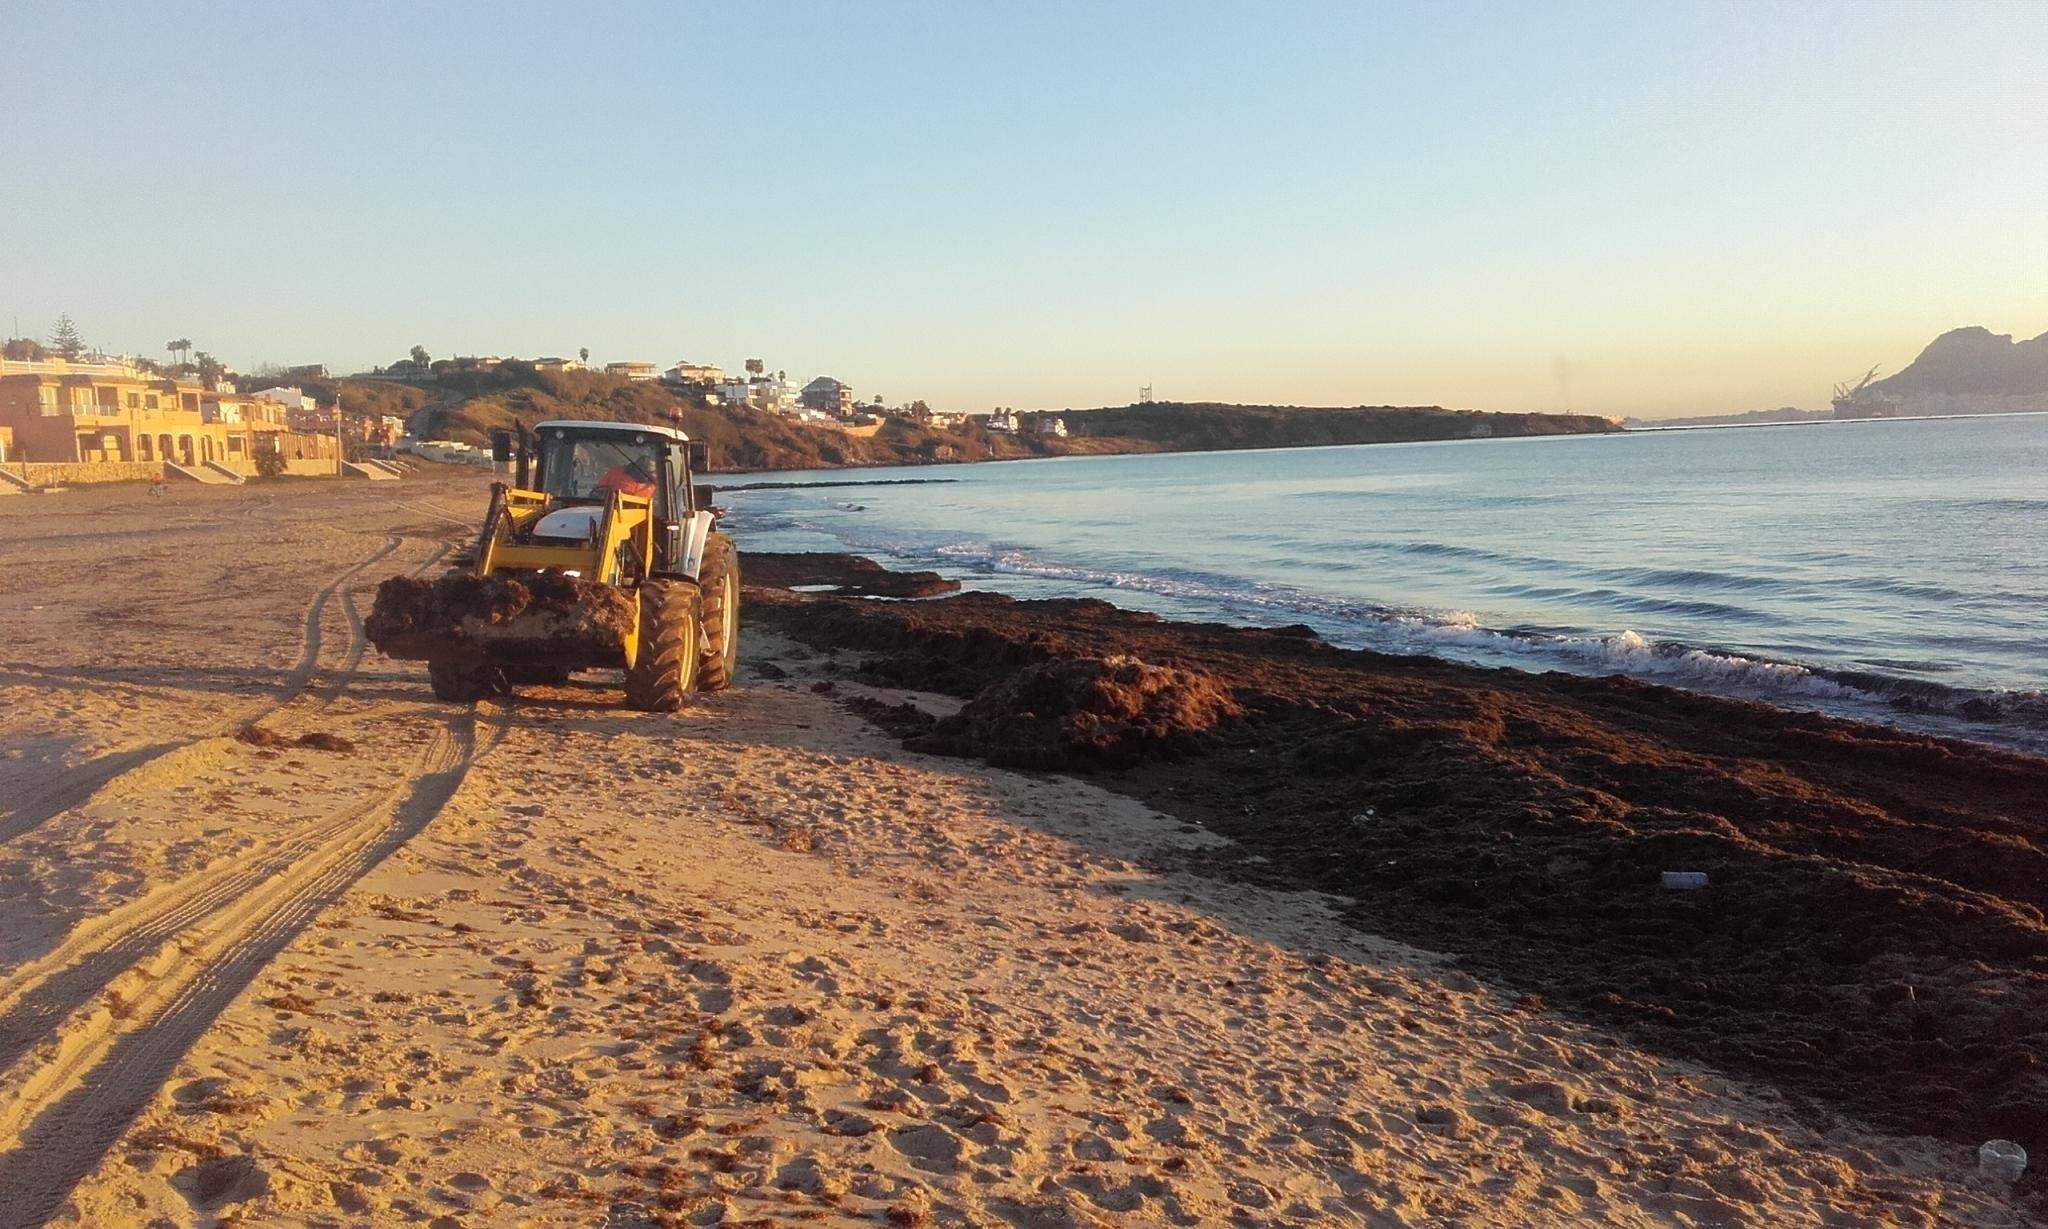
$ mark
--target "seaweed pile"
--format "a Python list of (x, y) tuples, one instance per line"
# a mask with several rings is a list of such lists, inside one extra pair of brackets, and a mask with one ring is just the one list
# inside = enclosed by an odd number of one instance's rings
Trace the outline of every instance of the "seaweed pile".
[(842, 596), (862, 596), (907, 599), (924, 598), (959, 591), (960, 583), (929, 571), (892, 571), (865, 557), (825, 552), (761, 553), (748, 552), (743, 559), (743, 575), (748, 584), (775, 588), (826, 591)]
[(1151, 665), (1128, 655), (1057, 660), (1029, 665), (983, 689), (957, 713), (938, 722), (930, 732), (906, 741), (910, 749), (983, 758), (994, 765), (1039, 769), (1082, 769), (1129, 764), (1182, 752), (1223, 721), (1243, 713), (1225, 686), (1209, 674)]
[(637, 623), (636, 597), (627, 590), (557, 574), (493, 575), (485, 578), (458, 571), (433, 580), (397, 576), (380, 583), (372, 611), (365, 621), (365, 635), (384, 655), (402, 658), (420, 658), (449, 653), (512, 652), (535, 655), (590, 656), (619, 651)]
[[(2000, 1135), (2048, 1152), (2048, 761), (1999, 749), (1614, 678), (1535, 674), (1333, 648), (1306, 631), (1171, 622), (1094, 601), (1019, 601), (986, 592), (906, 604), (754, 590), (750, 616), (815, 646), (864, 652), (863, 675), (885, 684), (976, 697), (942, 735), (928, 722), (890, 724), (913, 745), (989, 756), (991, 749), (1065, 747), (1084, 724), (1054, 708), (1048, 718), (1029, 695), (1122, 656), (1219, 680), (1239, 714), (1217, 722), (1169, 762), (1130, 755), (1091, 762), (1096, 782), (1232, 838), (1200, 863), (1209, 873), (1348, 896), (1358, 925), (1454, 956), (1466, 967), (1657, 1047), (1771, 1081), (1792, 1095), (1827, 1102), (1888, 1130), (1934, 1134), (1973, 1144)], [(1665, 870), (1707, 872), (1705, 891), (1663, 891)]]

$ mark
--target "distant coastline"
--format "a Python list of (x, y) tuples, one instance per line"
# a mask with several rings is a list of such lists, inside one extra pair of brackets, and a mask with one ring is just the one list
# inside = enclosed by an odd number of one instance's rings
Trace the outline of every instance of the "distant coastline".
[(1729, 420), (1699, 419), (1665, 420), (1633, 420), (1640, 424), (1627, 427), (1629, 434), (1659, 431), (1838, 425), (1860, 425), (1880, 421), (1940, 421), (2031, 416), (2048, 414), (2048, 408), (2022, 410), (1892, 415), (1859, 415), (1841, 416), (1825, 413), (1794, 419), (1760, 419), (1744, 421), (1738, 416), (1729, 416)]
[(1789, 406), (1770, 410), (1759, 410), (1740, 413), (1649, 419), (1631, 416), (1622, 420), (1627, 430), (1719, 426), (1778, 425), (1823, 420), (1834, 417), (1829, 411), (1801, 409)]
[(671, 423), (710, 447), (715, 471), (743, 472), (901, 466), (1094, 455), (1239, 450), (1611, 433), (1623, 431), (1620, 420), (1588, 415), (1453, 410), (1435, 406), (1318, 407), (1213, 403), (1144, 402), (1125, 406), (950, 417), (877, 409), (855, 422), (818, 422), (758, 409), (710, 405), (701, 394), (603, 373), (542, 370), (508, 363), (489, 373), (445, 373), (430, 385), (345, 378), (307, 391), (337, 397), (345, 412), (404, 415), (413, 437), (483, 445), (493, 431), (558, 418)]

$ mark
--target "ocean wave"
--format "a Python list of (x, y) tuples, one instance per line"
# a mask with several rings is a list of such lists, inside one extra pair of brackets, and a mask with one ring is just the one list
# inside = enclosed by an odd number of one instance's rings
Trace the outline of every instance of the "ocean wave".
[(1115, 570), (1046, 561), (1024, 551), (998, 548), (984, 542), (954, 542), (935, 552), (937, 560), (998, 574), (1067, 582), (1075, 586), (1135, 591), (1263, 615), (1262, 623), (1282, 618), (1308, 618), (1336, 640), (1385, 651), (1442, 655), (1446, 649), (1464, 649), (1488, 658), (1487, 664), (1577, 666), (1671, 681), (1686, 680), (1773, 694), (1839, 698), (1853, 690), (1808, 667), (1690, 646), (1652, 642), (1630, 629), (1604, 637), (1489, 628), (1473, 610), (1431, 611), (1407, 610), (1333, 599), (1289, 587), (1179, 570)]
[[(2048, 732), (2048, 698), (2038, 692), (1973, 689), (1867, 671), (1831, 669), (1711, 647), (1650, 639), (1630, 628), (1604, 635), (1489, 627), (1471, 610), (1417, 611), (1337, 600), (1287, 587), (1186, 571), (1114, 570), (1046, 561), (1021, 550), (997, 548), (986, 542), (953, 542), (936, 552), (937, 560), (994, 574), (1060, 581), (1079, 588), (1137, 591), (1237, 615), (1258, 623), (1305, 620), (1334, 643), (1400, 654), (1449, 657), (1478, 664), (1590, 674), (1613, 673), (1734, 698), (1809, 704), (1868, 719), (1945, 718), (1962, 727), (2009, 726), (2029, 745)], [(1937, 726), (1933, 732), (1965, 734), (1971, 731)]]
[[(1722, 696), (1820, 708), (1834, 713), (2038, 749), (2048, 744), (2048, 698), (2042, 692), (1977, 689), (1894, 675), (1884, 670), (1822, 667), (1724, 648), (1653, 639), (1627, 627), (1607, 634), (1560, 628), (1489, 627), (1475, 611), (1406, 609), (1324, 595), (1286, 585), (1184, 568), (1095, 566), (1055, 560), (984, 538), (952, 532), (913, 532), (840, 520), (818, 521), (799, 514), (766, 517), (776, 528), (828, 535), (846, 548), (888, 556), (906, 565), (983, 577), (1027, 595), (1092, 596), (1131, 594), (1130, 602), (1173, 615), (1265, 625), (1306, 622), (1334, 644), (1396, 654), (1441, 657), (1487, 666), (1627, 676)], [(1768, 620), (1757, 612), (1724, 603), (1566, 587), (1565, 597), (1596, 598), (1617, 612), (1680, 613), (1728, 624)], [(1726, 575), (1719, 572), (1641, 569), (1639, 579), (1679, 585)], [(1488, 557), (1485, 550), (1421, 544), (1421, 550), (1453, 557)], [(1731, 574), (1729, 590), (1750, 588)]]

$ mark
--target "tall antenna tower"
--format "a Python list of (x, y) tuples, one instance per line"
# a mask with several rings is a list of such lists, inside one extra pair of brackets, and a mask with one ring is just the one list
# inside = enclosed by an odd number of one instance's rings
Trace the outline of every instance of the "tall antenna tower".
[(1152, 403), (1154, 399), (1153, 388), (1152, 384), (1148, 384), (1140, 387), (1138, 394), (1138, 403), (1143, 404)]

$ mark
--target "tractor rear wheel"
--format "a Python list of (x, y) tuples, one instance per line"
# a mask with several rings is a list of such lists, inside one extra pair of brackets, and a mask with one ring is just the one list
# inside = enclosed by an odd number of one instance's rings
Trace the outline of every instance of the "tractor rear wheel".
[(499, 690), (488, 671), (469, 664), (448, 659), (437, 658), (428, 660), (431, 689), (438, 700), (459, 703), (470, 703), (484, 698)]
[(700, 592), (696, 584), (687, 580), (664, 580), (645, 581), (639, 589), (640, 629), (637, 651), (625, 674), (625, 696), (628, 707), (647, 712), (673, 712), (682, 706), (683, 698), (696, 682), (700, 651), (699, 620)]
[(697, 684), (699, 690), (716, 691), (729, 687), (735, 674), (739, 646), (740, 586), (739, 556), (729, 537), (723, 534), (711, 534), (708, 539), (699, 581), (701, 592), (702, 658)]

